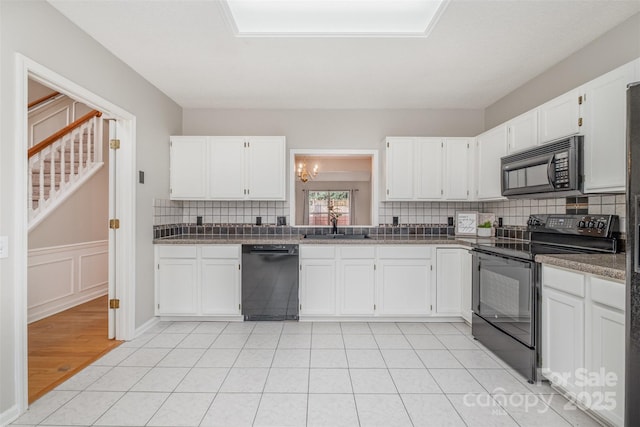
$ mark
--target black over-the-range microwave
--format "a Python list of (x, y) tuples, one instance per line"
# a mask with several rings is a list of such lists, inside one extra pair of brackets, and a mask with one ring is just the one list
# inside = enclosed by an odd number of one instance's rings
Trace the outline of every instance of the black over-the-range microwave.
[(583, 136), (573, 136), (558, 141), (507, 156), (501, 158), (501, 175), (502, 195), (508, 198), (548, 198), (581, 195), (583, 188)]

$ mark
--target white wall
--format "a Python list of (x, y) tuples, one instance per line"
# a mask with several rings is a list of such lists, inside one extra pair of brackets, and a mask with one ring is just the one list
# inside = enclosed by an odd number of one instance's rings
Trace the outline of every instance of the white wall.
[(622, 65), (640, 57), (640, 13), (633, 16), (541, 74), (485, 109), (485, 129), (489, 129), (585, 83)]
[(20, 396), (16, 396), (17, 382), (14, 360), (17, 310), (24, 310), (15, 304), (17, 291), (26, 283), (16, 283), (15, 254), (11, 252), (17, 230), (13, 230), (14, 216), (14, 187), (13, 183), (16, 127), (14, 112), (16, 101), (16, 71), (15, 54), (20, 53), (26, 56), (135, 115), (137, 127), (137, 168), (146, 171), (146, 184), (137, 184), (136, 223), (136, 284), (130, 284), (136, 288), (136, 325), (141, 325), (153, 316), (153, 262), (152, 231), (152, 198), (157, 197), (168, 198), (168, 136), (182, 132), (180, 107), (123, 63), (112, 55), (93, 39), (80, 30), (45, 2), (40, 0), (24, 1), (2, 0), (0, 4), (0, 149), (0, 192), (2, 196), (0, 208), (0, 234), (9, 236), (9, 258), (0, 259), (0, 420), (15, 410)]

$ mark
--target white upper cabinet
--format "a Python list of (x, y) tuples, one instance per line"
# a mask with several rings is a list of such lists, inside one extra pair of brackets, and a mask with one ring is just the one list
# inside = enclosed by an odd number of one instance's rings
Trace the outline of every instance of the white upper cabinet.
[(286, 173), (285, 166), (285, 136), (253, 137), (231, 136), (200, 136), (196, 137), (172, 136), (171, 141), (170, 195), (172, 199), (189, 200), (285, 200)]
[(248, 147), (248, 155), (247, 168), (248, 181), (247, 190), (249, 198), (253, 200), (285, 200), (285, 184), (286, 180), (285, 167), (285, 145), (284, 137), (270, 137), (252, 137), (247, 141)]
[(634, 80), (635, 63), (631, 62), (587, 83), (581, 88), (584, 143), (584, 193), (603, 192), (624, 192), (626, 183), (626, 167), (625, 163), (626, 149), (626, 85)]
[(444, 177), (443, 192), (444, 199), (449, 200), (468, 200), (470, 195), (469, 184), (472, 167), (470, 152), (473, 138), (445, 138), (443, 142), (444, 154), (444, 169), (446, 173)]
[(482, 134), (477, 137), (477, 200), (498, 200), (503, 198), (501, 195), (501, 168), (500, 159), (507, 154), (507, 129), (506, 125), (501, 125)]
[(246, 141), (244, 137), (215, 137), (209, 138), (209, 187), (208, 198), (212, 199), (229, 200), (241, 200), (246, 197), (245, 174), (245, 169)]
[(416, 198), (421, 199), (440, 199), (443, 195), (443, 164), (442, 159), (443, 143), (442, 138), (418, 138), (416, 145), (416, 153), (415, 157), (418, 163), (416, 177), (417, 185), (416, 192)]
[(539, 117), (539, 139), (540, 143), (544, 143), (548, 142), (579, 133), (580, 129), (579, 118), (580, 120), (580, 106), (579, 101), (580, 93), (579, 89), (574, 89), (538, 107)]
[(386, 200), (469, 200), (469, 185), (472, 167), (470, 149), (473, 139), (469, 138), (394, 137), (386, 139), (386, 179), (387, 185)]
[(207, 137), (195, 136), (172, 136), (170, 141), (170, 193), (171, 199), (202, 199), (206, 198), (207, 163)]
[(507, 122), (508, 153), (512, 153), (532, 148), (538, 144), (538, 110), (534, 109), (515, 118)]
[(387, 200), (410, 200), (414, 198), (414, 176), (415, 146), (416, 138), (387, 138), (386, 143), (386, 194)]

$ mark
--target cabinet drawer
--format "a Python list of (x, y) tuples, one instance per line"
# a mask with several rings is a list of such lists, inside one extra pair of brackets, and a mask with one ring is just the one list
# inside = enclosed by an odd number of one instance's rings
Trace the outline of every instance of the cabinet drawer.
[(197, 256), (196, 250), (196, 246), (192, 245), (167, 245), (163, 246), (157, 246), (157, 253), (160, 258), (191, 258), (195, 259)]
[(431, 248), (427, 246), (417, 246), (408, 244), (406, 245), (390, 246), (382, 245), (378, 246), (377, 250), (378, 252), (378, 258), (383, 259), (427, 259), (431, 258)]
[(300, 258), (306, 259), (335, 259), (335, 246), (331, 245), (299, 245)]
[(543, 286), (556, 289), (567, 293), (581, 297), (585, 297), (585, 279), (584, 275), (561, 269), (547, 267), (543, 266), (542, 272)]
[(591, 296), (593, 301), (623, 311), (625, 310), (625, 298), (626, 296), (624, 284), (610, 281), (596, 277), (591, 277), (590, 282)]
[(368, 246), (360, 245), (358, 246), (348, 246), (344, 247), (342, 246), (338, 248), (339, 258), (344, 259), (371, 259), (375, 258), (375, 246)]
[(201, 247), (201, 254), (202, 258), (232, 258), (237, 259), (240, 255), (240, 245), (207, 245)]

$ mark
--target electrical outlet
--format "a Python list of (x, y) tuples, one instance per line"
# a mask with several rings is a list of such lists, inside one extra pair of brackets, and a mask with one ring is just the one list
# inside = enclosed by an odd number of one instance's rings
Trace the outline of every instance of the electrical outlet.
[(8, 258), (8, 236), (0, 236), (0, 258)]

